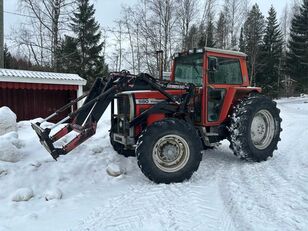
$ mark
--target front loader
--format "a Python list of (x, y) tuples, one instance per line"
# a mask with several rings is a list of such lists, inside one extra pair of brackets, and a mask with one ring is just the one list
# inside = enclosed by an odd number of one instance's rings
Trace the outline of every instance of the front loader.
[[(156, 80), (147, 74), (133, 75), (126, 71), (111, 73), (107, 79), (97, 78), (90, 91), (78, 98), (72, 101), (55, 112), (51, 115), (39, 122), (32, 124), (32, 127), (36, 132), (42, 144), (55, 160), (61, 155), (65, 155), (82, 143), (95, 134), (97, 123), (98, 122), (108, 106), (116, 96), (118, 94), (127, 91), (132, 91), (140, 89), (156, 90), (166, 97), (166, 99), (163, 104), (158, 105), (146, 111), (134, 120), (133, 124), (143, 119), (144, 115), (155, 110), (170, 112), (169, 111), (181, 113), (184, 113), (188, 101), (182, 101), (180, 97), (178, 98), (170, 94), (163, 89), (163, 86), (159, 85)], [(43, 129), (40, 125), (45, 122), (57, 116), (64, 111), (84, 98), (86, 98), (83, 104), (80, 108), (73, 112), (50, 128)], [(54, 143), (72, 131), (79, 133), (75, 138), (61, 148), (55, 148)], [(70, 121), (54, 135), (50, 136), (51, 131), (64, 123)], [(188, 85), (183, 87), (179, 87), (187, 90), (187, 92), (191, 92), (193, 87)], [(190, 94), (185, 93), (181, 96), (188, 99)], [(177, 85), (173, 85), (173, 87), (177, 88)], [(165, 82), (165, 88), (168, 87)]]
[[(271, 157), (280, 139), (281, 119), (275, 102), (261, 94), (261, 89), (257, 87), (250, 87), (246, 61), (246, 55), (240, 52), (228, 51), (210, 48), (202, 48), (176, 54), (174, 58), (170, 80), (158, 80), (147, 74), (132, 75), (127, 71), (110, 73), (108, 77), (97, 79), (89, 92), (67, 104), (45, 119), (32, 125), (42, 144), (54, 159), (66, 154), (95, 134), (97, 124), (107, 107), (111, 104), (111, 118), (110, 139), (111, 144), (118, 153), (127, 156), (136, 156), (138, 165), (145, 176), (157, 183), (181, 182), (190, 178), (197, 169), (202, 158), (202, 151), (214, 147), (216, 143), (224, 139), (228, 139), (233, 153), (242, 159), (254, 161), (264, 161)], [(83, 105), (51, 127), (43, 129), (41, 125), (85, 98)], [(73, 139), (61, 147), (55, 147), (55, 142), (74, 131), (78, 133)], [(54, 133), (54, 128), (59, 131)]]

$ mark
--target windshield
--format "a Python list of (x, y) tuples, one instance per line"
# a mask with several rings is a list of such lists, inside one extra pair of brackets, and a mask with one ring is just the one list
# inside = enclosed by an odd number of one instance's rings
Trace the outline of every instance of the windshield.
[(197, 86), (202, 86), (202, 72), (203, 58), (203, 54), (192, 54), (194, 55), (190, 55), (176, 58), (175, 61), (175, 81), (179, 82), (188, 83), (192, 83), (196, 85)]

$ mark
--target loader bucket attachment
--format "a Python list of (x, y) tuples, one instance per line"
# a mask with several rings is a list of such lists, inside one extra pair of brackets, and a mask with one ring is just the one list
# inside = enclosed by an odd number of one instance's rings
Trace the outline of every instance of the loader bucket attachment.
[[(119, 92), (134, 90), (140, 90), (140, 87), (145, 88), (145, 86), (152, 90), (157, 90), (169, 100), (177, 105), (180, 105), (179, 100), (175, 97), (167, 92), (163, 86), (157, 83), (155, 79), (147, 74), (132, 75), (127, 71), (118, 72), (110, 73), (109, 77), (106, 79), (97, 78), (90, 91), (82, 96), (72, 101), (38, 123), (33, 123), (32, 127), (38, 136), (41, 143), (54, 159), (56, 159), (61, 155), (65, 155), (82, 143), (95, 134), (97, 123), (107, 108), (110, 103)], [(78, 109), (74, 111), (54, 125), (49, 128), (41, 128), (42, 123), (58, 115), (79, 102), (82, 98), (86, 98), (82, 106)], [(56, 147), (56, 142), (68, 134), (73, 131), (77, 132), (77, 135), (70, 141), (60, 148)], [(63, 127), (54, 134), (51, 136), (52, 131), (60, 125)]]
[[(65, 155), (89, 138), (95, 134), (97, 123), (116, 93), (119, 87), (113, 83), (114, 79), (110, 78), (107, 82), (99, 78), (98, 78), (88, 93), (72, 101), (55, 112), (39, 123), (32, 123), (31, 126), (38, 136), (41, 143), (55, 160), (61, 155)], [(41, 124), (58, 115), (72, 106), (85, 97), (86, 98), (82, 106), (78, 109), (72, 112), (66, 117), (51, 127), (45, 129), (41, 127)], [(72, 131), (76, 131), (78, 135), (66, 144), (60, 148), (55, 147), (54, 143)], [(53, 135), (50, 135), (51, 131), (62, 124), (63, 127)]]
[(38, 136), (40, 141), (40, 142), (51, 155), (55, 160), (61, 155), (65, 154), (62, 149), (56, 148), (55, 148), (51, 139), (50, 140), (49, 134), (51, 130), (47, 128), (45, 129), (43, 129), (41, 128), (39, 123), (38, 123), (31, 124), (32, 127)]

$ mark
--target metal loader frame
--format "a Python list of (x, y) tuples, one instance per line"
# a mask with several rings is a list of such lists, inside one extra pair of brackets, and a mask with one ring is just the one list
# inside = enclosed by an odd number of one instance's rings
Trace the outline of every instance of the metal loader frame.
[[(127, 71), (120, 72), (112, 72), (107, 79), (97, 78), (90, 91), (76, 99), (65, 105), (49, 116), (39, 122), (30, 124), (37, 134), (41, 143), (56, 161), (60, 155), (65, 155), (95, 134), (96, 132), (97, 123), (107, 108), (110, 103), (118, 93), (125, 91), (146, 90), (156, 90), (166, 97), (166, 100), (150, 108), (130, 122), (130, 127), (140, 124), (149, 114), (160, 112), (176, 113), (178, 116), (182, 116), (188, 120), (189, 120), (188, 104), (194, 93), (194, 86), (190, 84), (184, 86), (181, 84), (181, 89), (186, 90), (185, 94), (178, 96), (172, 95), (165, 91), (169, 88), (167, 82), (163, 83), (154, 78), (148, 74), (142, 73), (136, 76), (131, 74)], [(80, 108), (73, 111), (67, 116), (49, 128), (42, 128), (41, 125), (51, 119), (63, 112), (85, 98), (86, 98), (83, 104)], [(78, 132), (78, 135), (69, 142), (60, 148), (55, 147), (54, 143), (72, 131)], [(61, 125), (65, 126), (58, 131), (54, 135), (50, 136), (50, 132)]]

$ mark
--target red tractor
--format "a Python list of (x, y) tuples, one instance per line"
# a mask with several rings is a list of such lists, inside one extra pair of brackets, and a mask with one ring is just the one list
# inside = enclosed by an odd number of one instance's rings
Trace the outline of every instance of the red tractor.
[[(228, 139), (234, 154), (242, 159), (254, 161), (264, 161), (271, 157), (280, 139), (281, 125), (281, 119), (275, 102), (260, 93), (261, 89), (257, 87), (250, 87), (245, 54), (238, 52), (208, 48), (191, 50), (175, 55), (170, 80), (158, 80), (147, 74), (132, 75), (126, 71), (112, 73), (106, 78), (98, 78), (89, 92), (66, 105), (39, 123), (31, 124), (41, 142), (54, 159), (66, 154), (90, 137), (96, 132), (96, 125), (107, 107), (111, 104), (111, 119), (110, 140), (113, 147), (118, 153), (127, 156), (136, 155), (139, 167), (147, 178), (157, 183), (181, 182), (190, 178), (197, 169), (202, 158), (202, 151), (212, 147), (218, 142), (224, 139)], [(44, 129), (39, 125), (60, 114), (85, 97), (86, 98), (82, 107), (72, 112), (66, 117), (50, 128)], [(72, 131), (79, 132), (77, 136), (64, 146), (59, 148), (55, 147), (53, 143)], [(50, 137), (51, 130), (62, 124), (64, 124), (62, 129)]]

